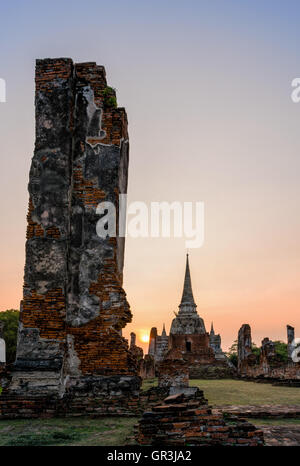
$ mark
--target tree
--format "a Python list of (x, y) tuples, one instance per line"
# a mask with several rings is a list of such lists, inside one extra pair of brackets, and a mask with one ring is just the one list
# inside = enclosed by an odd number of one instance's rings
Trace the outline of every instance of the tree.
[(253, 341), (252, 346), (252, 352), (256, 357), (256, 363), (260, 363), (259, 362), (261, 350)]
[(235, 340), (234, 342), (229, 349), (227, 353), (227, 356), (231, 363), (236, 367), (237, 367), (238, 363), (238, 340)]
[[(234, 342), (229, 349), (227, 353), (227, 356), (230, 361), (237, 367), (238, 363), (238, 340), (235, 340)], [(252, 343), (252, 350), (253, 354), (255, 354), (257, 362), (259, 362), (260, 352), (260, 350), (255, 343)]]
[(275, 351), (277, 358), (281, 361), (286, 363), (288, 360), (288, 353), (287, 344), (281, 341), (277, 340), (275, 342), (274, 340)]
[[(275, 352), (277, 359), (284, 363), (287, 363), (288, 359), (288, 357), (287, 344), (281, 341), (273, 341), (274, 345)], [(238, 342), (236, 339), (234, 342), (227, 353), (227, 356), (232, 363), (237, 367), (238, 361)], [(256, 363), (259, 363), (261, 351), (261, 348), (257, 347), (256, 343), (252, 343), (252, 352), (256, 357)]]
[(3, 337), (5, 341), (6, 345), (6, 363), (9, 364), (15, 362), (16, 353), (17, 337), (19, 318), (19, 310), (10, 309), (2, 312), (0, 312), (0, 319), (3, 323), (4, 321)]

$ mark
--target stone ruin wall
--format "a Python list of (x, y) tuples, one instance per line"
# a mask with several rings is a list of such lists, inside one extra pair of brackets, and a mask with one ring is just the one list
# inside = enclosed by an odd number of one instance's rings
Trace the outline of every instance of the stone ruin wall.
[(181, 355), (177, 353), (177, 358), (173, 358), (171, 359), (167, 358), (159, 364), (158, 373), (158, 387), (161, 388), (179, 387), (181, 388), (189, 386), (189, 368), (186, 363), (182, 358), (180, 360)]
[[(173, 334), (171, 331), (170, 335), (165, 337), (157, 335), (157, 327), (152, 327), (150, 334), (149, 347), (147, 365), (145, 360), (141, 374), (142, 378), (152, 378), (155, 373), (158, 377), (165, 365), (163, 363), (167, 357), (171, 365), (172, 358), (176, 359), (179, 350), (189, 369), (189, 377), (194, 379), (203, 378), (230, 378), (236, 376), (236, 368), (230, 364), (228, 360), (220, 348), (220, 336), (216, 335), (214, 341), (218, 343), (215, 351), (211, 344), (210, 336), (207, 332), (201, 333), (184, 333), (185, 329), (179, 328), (179, 323), (176, 328), (181, 332)], [(203, 321), (198, 315), (196, 320), (200, 320), (200, 326)], [(187, 350), (187, 342), (190, 346), (190, 351)]]
[(140, 372), (140, 376), (144, 379), (148, 379), (155, 378), (156, 374), (156, 371), (155, 362), (152, 356), (148, 354), (146, 354), (141, 362)]
[(174, 350), (172, 354), (168, 353), (165, 359), (159, 364), (158, 387), (153, 387), (142, 395), (147, 408), (135, 429), (135, 439), (141, 445), (162, 446), (160, 445), (177, 446), (205, 445), (210, 446), (264, 446), (263, 432), (259, 430), (253, 425), (241, 418), (231, 417), (229, 424), (227, 418), (220, 412), (214, 412), (204, 396), (203, 391), (196, 387), (189, 387), (189, 368), (184, 359), (180, 349)]
[(143, 378), (144, 370), (144, 353), (142, 348), (136, 345), (136, 335), (133, 331), (130, 334), (130, 351), (134, 358), (136, 362), (137, 366), (137, 372), (139, 376)]
[(116, 207), (118, 221), (119, 195), (127, 192), (129, 142), (125, 109), (116, 107), (115, 91), (107, 86), (105, 68), (92, 63), (74, 64), (70, 58), (36, 60), (36, 139), (29, 180), (29, 201), (23, 300), (21, 306), (16, 362), (6, 394), (22, 397), (53, 396), (61, 399), (65, 396), (73, 398), (80, 397), (84, 388), (107, 398), (122, 397), (122, 383), (128, 400), (132, 394), (135, 401), (140, 385), (135, 358), (121, 334), (122, 328), (133, 318), (122, 285), (124, 238), (118, 237), (102, 239), (96, 233), (96, 225), (99, 219), (96, 208), (100, 201), (112, 201)]
[(6, 364), (6, 346), (5, 341), (3, 337), (3, 335), (4, 323), (0, 321), (0, 371), (1, 373), (4, 369)]
[(259, 362), (252, 351), (252, 344), (251, 329), (248, 324), (243, 324), (239, 331), (238, 338), (238, 374), (242, 377), (246, 378), (263, 379), (273, 381), (289, 381), (300, 382), (300, 363), (293, 362), (291, 358), (291, 344), (294, 338), (294, 330), (292, 326), (287, 326), (288, 342), (288, 362), (284, 363), (276, 356), (274, 344), (269, 338), (263, 338), (260, 353)]
[(264, 441), (263, 432), (259, 430), (253, 425), (243, 419), (237, 418), (229, 423), (226, 418), (222, 413), (214, 413), (212, 409), (207, 403), (202, 391), (195, 387), (190, 387), (189, 389), (175, 390), (174, 394), (166, 397), (163, 401), (149, 409), (144, 413), (136, 429), (135, 438), (140, 445), (146, 445), (159, 446), (163, 445), (172, 446), (264, 446)]
[(288, 358), (290, 362), (292, 359), (293, 346), (293, 342), (295, 338), (295, 330), (293, 326), (287, 325), (287, 336), (288, 354)]
[[(229, 364), (227, 358), (217, 358), (212, 347), (209, 344), (209, 333), (199, 334), (174, 334), (170, 333), (170, 349), (166, 357), (170, 360), (177, 357), (178, 350), (182, 355), (182, 357), (186, 364), (189, 370), (189, 377), (192, 379), (197, 379), (201, 378), (206, 379), (230, 378), (235, 376), (235, 371)], [(190, 350), (187, 350), (187, 344), (190, 344)]]

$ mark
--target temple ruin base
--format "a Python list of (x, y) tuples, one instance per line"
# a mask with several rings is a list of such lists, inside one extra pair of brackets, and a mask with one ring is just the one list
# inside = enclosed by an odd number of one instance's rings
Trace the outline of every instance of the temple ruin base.
[(141, 378), (132, 376), (93, 376), (80, 379), (68, 380), (68, 386), (64, 395), (60, 398), (54, 395), (26, 395), (17, 392), (13, 394), (11, 391), (4, 390), (0, 398), (0, 419), (31, 418), (61, 417), (68, 416), (116, 416), (120, 415), (135, 416), (141, 412), (139, 396)]
[(211, 409), (207, 404), (202, 391), (194, 387), (190, 387), (185, 393), (180, 393), (167, 397), (162, 404), (153, 407), (151, 411), (145, 412), (139, 423), (136, 433), (136, 439), (138, 443), (142, 445), (197, 446), (232, 446), (236, 445), (241, 446), (263, 446), (264, 442), (263, 431), (257, 430), (255, 426), (239, 418), (235, 424), (228, 424), (222, 414), (213, 414)]

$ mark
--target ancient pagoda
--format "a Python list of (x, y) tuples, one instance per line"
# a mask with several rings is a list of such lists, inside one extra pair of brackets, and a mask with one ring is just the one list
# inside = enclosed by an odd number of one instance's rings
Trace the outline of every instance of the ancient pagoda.
[(187, 253), (186, 260), (186, 266), (183, 290), (181, 301), (179, 307), (179, 312), (176, 317), (172, 322), (170, 333), (174, 335), (181, 334), (191, 335), (192, 334), (206, 334), (205, 324), (202, 318), (198, 315), (197, 310), (197, 306), (194, 300), (192, 288), (190, 271), (189, 264), (189, 257)]
[(153, 330), (150, 336), (150, 342), (151, 354), (156, 362), (160, 361), (164, 362), (168, 361), (168, 364), (161, 365), (161, 367), (167, 366), (171, 363), (172, 359), (182, 359), (185, 363), (189, 370), (189, 375), (191, 378), (212, 377), (225, 377), (232, 373), (233, 369), (225, 355), (221, 349), (221, 339), (220, 335), (215, 335), (213, 327), (210, 334), (206, 330), (204, 320), (199, 316), (193, 294), (191, 277), (188, 254), (187, 254), (183, 289), (182, 296), (179, 306), (179, 312), (175, 313), (175, 317), (172, 322), (168, 339), (168, 346), (165, 346), (164, 354), (158, 358), (156, 352), (152, 350), (157, 346), (157, 342), (153, 341)]

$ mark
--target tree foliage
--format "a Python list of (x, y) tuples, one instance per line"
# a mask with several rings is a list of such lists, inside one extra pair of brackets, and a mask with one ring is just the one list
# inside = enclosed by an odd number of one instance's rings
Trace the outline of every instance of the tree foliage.
[(235, 340), (234, 342), (229, 349), (227, 353), (227, 356), (230, 361), (233, 365), (237, 367), (238, 363), (238, 340)]
[(256, 357), (256, 363), (259, 363), (260, 356), (261, 350), (255, 343), (252, 343), (252, 352)]
[(274, 341), (275, 349), (275, 351), (277, 358), (283, 362), (287, 362), (288, 360), (288, 353), (287, 344), (279, 340), (275, 340), (277, 341)]
[[(289, 360), (288, 359), (287, 344), (281, 341), (277, 340), (275, 342), (274, 340), (275, 351), (277, 359), (285, 363)], [(238, 340), (235, 340), (234, 342), (229, 349), (227, 353), (227, 355), (230, 361), (236, 366), (237, 366), (238, 360)], [(257, 363), (259, 363), (260, 356), (261, 350), (255, 343), (252, 343), (252, 351), (256, 358)]]
[(2, 312), (0, 312), (0, 321), (4, 322), (3, 335), (6, 345), (6, 363), (9, 364), (13, 363), (15, 361), (16, 353), (17, 337), (19, 317), (19, 310), (10, 309)]

